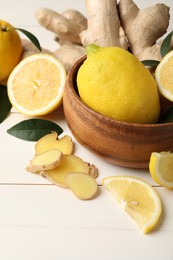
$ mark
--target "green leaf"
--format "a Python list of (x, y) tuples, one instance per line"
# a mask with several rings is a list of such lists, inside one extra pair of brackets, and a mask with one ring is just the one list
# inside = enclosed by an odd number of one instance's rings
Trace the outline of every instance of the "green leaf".
[(15, 125), (6, 131), (9, 133), (9, 134), (20, 139), (28, 141), (37, 141), (42, 137), (47, 134), (53, 132), (51, 131), (56, 131), (58, 134), (59, 136), (63, 131), (63, 130), (60, 126), (55, 123), (48, 120), (34, 118), (32, 119), (25, 120)]
[(12, 106), (9, 100), (7, 92), (7, 87), (3, 85), (0, 84), (0, 123), (2, 123), (8, 115), (10, 111)]
[(42, 51), (40, 44), (38, 40), (33, 34), (28, 31), (24, 29), (18, 28), (13, 28), (21, 32), (27, 36), (32, 43), (41, 51)]
[(145, 66), (157, 67), (157, 66), (160, 62), (161, 61), (153, 60), (144, 60), (142, 61), (141, 61), (144, 65)]
[(162, 123), (173, 122), (173, 107), (170, 107), (167, 112), (163, 115), (160, 121)]
[(173, 35), (173, 31), (171, 32), (170, 32), (164, 40), (161, 45), (160, 51), (162, 58), (171, 50), (171, 39)]

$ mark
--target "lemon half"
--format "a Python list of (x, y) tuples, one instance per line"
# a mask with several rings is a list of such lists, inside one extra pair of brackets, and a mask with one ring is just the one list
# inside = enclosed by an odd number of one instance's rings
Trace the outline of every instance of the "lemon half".
[(21, 61), (14, 69), (10, 75), (7, 83), (8, 93), (9, 98), (13, 106), (20, 112), (29, 116), (38, 116), (47, 114), (51, 112), (60, 105), (62, 101), (66, 78), (66, 73), (63, 64), (58, 60), (52, 56), (48, 54), (43, 54), (39, 53), (30, 56)]

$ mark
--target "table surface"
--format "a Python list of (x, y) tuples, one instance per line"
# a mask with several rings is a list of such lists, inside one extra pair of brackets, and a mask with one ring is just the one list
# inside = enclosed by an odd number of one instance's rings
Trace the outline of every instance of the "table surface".
[[(96, 165), (99, 170), (98, 185), (99, 183), (99, 196), (92, 200), (88, 201), (82, 201), (77, 199), (69, 190), (58, 187), (52, 184), (44, 178), (27, 172), (25, 169), (34, 153), (34, 143), (20, 140), (7, 134), (7, 129), (19, 122), (29, 118), (13, 110), (5, 121), (0, 124), (0, 144), (1, 150), (0, 163), (1, 167), (0, 174), (0, 259), (5, 260), (42, 260), (73, 259), (77, 260), (90, 259), (96, 260), (131, 259), (161, 259), (172, 260), (173, 220), (173, 191), (168, 190), (155, 184), (151, 178), (148, 170), (139, 170), (129, 169), (112, 165), (107, 163), (81, 146), (75, 139), (68, 128), (64, 117), (62, 107), (53, 113), (43, 118), (57, 122), (64, 130), (64, 134), (69, 134), (72, 138), (75, 144), (76, 148), (75, 154)], [(163, 203), (164, 211), (163, 217), (159, 227), (154, 231), (147, 235), (142, 234), (138, 227), (128, 215), (124, 213), (111, 194), (101, 186), (101, 181), (103, 177), (113, 175), (123, 175), (121, 174), (135, 176), (139, 177), (153, 185), (158, 192)], [(1, 6), (0, 11), (0, 18), (8, 21), (17, 27), (21, 27), (30, 31), (37, 36), (42, 46), (53, 51), (57, 48), (57, 44), (54, 40), (54, 34), (41, 27), (36, 20), (34, 14), (37, 9), (43, 7), (47, 7), (62, 12), (67, 9), (72, 8), (77, 9), (86, 15), (85, 5), (84, 1), (76, 0), (67, 1), (49, 0), (32, 0), (28, 1), (22, 0), (5, 0)], [(157, 2), (153, 0), (143, 1), (135, 1), (142, 8)], [(172, 0), (162, 1), (173, 8)], [(173, 24), (172, 19), (173, 14), (171, 9), (171, 18), (169, 32)]]

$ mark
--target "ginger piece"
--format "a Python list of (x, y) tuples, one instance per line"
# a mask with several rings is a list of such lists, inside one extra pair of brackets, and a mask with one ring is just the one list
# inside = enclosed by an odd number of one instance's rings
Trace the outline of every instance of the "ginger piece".
[(73, 43), (81, 44), (81, 41), (79, 36), (80, 32), (81, 32), (87, 28), (81, 23), (76, 22), (71, 19), (68, 19), (64, 16), (53, 10), (46, 8), (41, 8), (36, 11), (35, 16), (39, 24), (51, 31), (60, 39), (64, 41), (69, 41)]
[(62, 157), (62, 154), (60, 150), (56, 149), (52, 149), (45, 152), (34, 157), (30, 162), (29, 167), (28, 165), (27, 170), (33, 173), (40, 172), (46, 170), (50, 170), (56, 168), (59, 164)]
[(102, 47), (115, 46), (123, 47), (128, 45), (125, 43), (125, 39), (124, 37), (120, 39), (120, 23), (117, 8), (117, 1), (115, 0), (86, 0), (86, 7), (88, 19), (88, 25), (87, 30), (83, 31), (80, 35), (80, 36), (83, 46), (86, 46), (90, 44), (95, 44)]
[(98, 187), (96, 182), (94, 178), (89, 175), (85, 173), (77, 172), (73, 172), (71, 173), (70, 173), (65, 176), (65, 180), (67, 184), (72, 191), (76, 197), (82, 200), (87, 200), (91, 199), (96, 195)]
[[(21, 60), (31, 55), (38, 53), (40, 53), (40, 52), (32, 42), (26, 39), (22, 39), (23, 54), (22, 55)], [(42, 48), (42, 51), (43, 53), (52, 54), (52, 52), (44, 48)]]
[(120, 16), (121, 24), (124, 30), (126, 36), (129, 42), (130, 47), (130, 51), (140, 60), (145, 60), (150, 59), (159, 60), (161, 59), (160, 52), (160, 45), (155, 42), (161, 37), (161, 36), (165, 34), (169, 24), (170, 15), (169, 14), (169, 7), (163, 4), (156, 4), (150, 7), (140, 10), (135, 3), (131, 0), (120, 0), (118, 7)]
[(54, 56), (62, 62), (66, 70), (66, 72), (68, 72), (75, 62), (79, 59), (85, 55), (86, 55), (86, 51), (85, 48), (79, 45), (75, 44), (64, 44), (53, 53)]
[(71, 137), (67, 135), (64, 135), (62, 138), (58, 139), (58, 135), (57, 132), (53, 132), (51, 133), (46, 135), (41, 138), (36, 142), (35, 147), (35, 151), (36, 155), (42, 154), (44, 152), (53, 149), (58, 149), (64, 154), (71, 154), (73, 151), (73, 143)]
[(89, 171), (88, 175), (94, 178), (97, 178), (98, 176), (98, 170), (96, 166), (92, 164), (89, 164)]
[(59, 166), (51, 170), (47, 171), (43, 171), (43, 176), (47, 178), (49, 180), (56, 185), (57, 185), (64, 188), (69, 188), (67, 183), (66, 182), (65, 177), (68, 173), (73, 172), (79, 172), (88, 173), (89, 171), (89, 165), (80, 158), (74, 155), (64, 155), (61, 160)]

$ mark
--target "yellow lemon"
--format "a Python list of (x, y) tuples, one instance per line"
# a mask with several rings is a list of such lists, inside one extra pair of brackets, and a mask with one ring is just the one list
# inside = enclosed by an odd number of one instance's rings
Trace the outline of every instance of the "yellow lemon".
[(14, 69), (10, 75), (8, 79), (7, 86), (8, 95), (11, 102), (14, 107), (20, 112), (29, 116), (39, 116), (47, 114), (51, 112), (61, 104), (63, 95), (66, 78), (66, 74), (65, 69), (62, 63), (51, 55), (39, 53), (30, 56), (21, 61)]
[(172, 173), (173, 167), (173, 153), (169, 152), (163, 152), (157, 153), (159, 152), (153, 152), (151, 155), (150, 159), (149, 166), (150, 173), (154, 181), (160, 185), (167, 188), (172, 189), (173, 189), (173, 171)]
[(163, 96), (167, 98), (168, 100), (173, 101), (173, 51), (170, 51), (167, 55), (166, 54), (157, 67), (155, 73), (155, 78), (157, 82), (159, 90)]
[(7, 78), (13, 69), (19, 62), (21, 57), (22, 51), (22, 45), (21, 40), (18, 33), (15, 29), (12, 28), (14, 27), (7, 22), (2, 20), (0, 20), (0, 81), (1, 81)]
[(113, 118), (117, 120), (138, 123), (153, 123), (157, 122), (160, 112), (160, 104), (158, 91), (156, 83), (150, 73), (136, 57), (130, 53), (118, 47), (100, 47), (93, 45), (87, 46), (88, 57), (78, 71), (77, 79), (77, 83), (79, 94), (84, 103), (94, 110), (102, 114)]
[(138, 225), (143, 232), (143, 233), (147, 233), (151, 231), (157, 225), (161, 215), (162, 209), (162, 204), (160, 198), (158, 194), (153, 187), (146, 182), (139, 178), (134, 177), (130, 176), (111, 176), (103, 179), (102, 183), (104, 187), (110, 191), (117, 201), (121, 204), (124, 209), (133, 219)]

